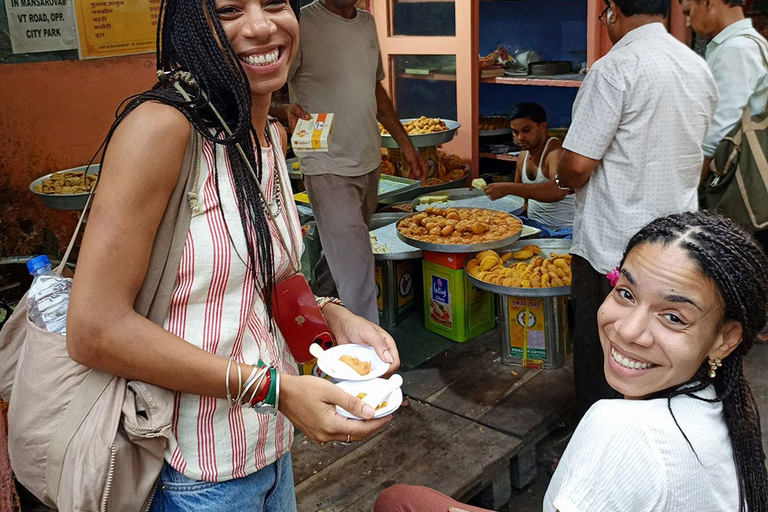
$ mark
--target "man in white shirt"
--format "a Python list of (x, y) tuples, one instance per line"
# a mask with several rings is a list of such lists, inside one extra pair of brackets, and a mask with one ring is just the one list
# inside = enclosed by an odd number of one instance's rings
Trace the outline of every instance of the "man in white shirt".
[(374, 260), (367, 225), (378, 204), (378, 187), (381, 163), (379, 121), (398, 143), (413, 177), (418, 178), (426, 167), (423, 159), (415, 149), (400, 122), (388, 94), (380, 83), (385, 77), (374, 19), (371, 13), (355, 8), (356, 0), (317, 0), (301, 9), (300, 28), (300, 48), (290, 73), (288, 85), (292, 104), (273, 109), (276, 116), (289, 121), (292, 130), (298, 117), (308, 118), (308, 113), (334, 113), (333, 136), (327, 153), (308, 153), (300, 156), (300, 163), (325, 255), (316, 268), (312, 289), (318, 295), (337, 294), (352, 312), (378, 324)]
[(744, 16), (741, 0), (681, 0), (681, 6), (688, 25), (702, 38), (711, 39), (706, 48), (706, 61), (712, 71), (718, 90), (718, 104), (703, 143), (705, 160), (702, 169), (702, 182), (708, 176), (710, 163), (719, 143), (736, 125), (741, 118), (745, 106), (749, 105), (752, 116), (764, 112), (768, 98), (768, 72), (763, 54), (768, 58), (768, 41), (753, 27), (752, 20)]
[(556, 180), (559, 186), (576, 189), (576, 207), (574, 224), (572, 297), (576, 322), (574, 332), (574, 371), (578, 411), (582, 416), (596, 400), (616, 396), (603, 377), (604, 358), (598, 337), (597, 312), (604, 299), (613, 290), (605, 276), (619, 265), (629, 239), (647, 223), (660, 216), (698, 209), (697, 189), (703, 157), (701, 145), (717, 102), (715, 82), (705, 62), (691, 50), (668, 34), (663, 24), (671, 0), (606, 0), (606, 8), (600, 16), (614, 45), (607, 55), (595, 63), (585, 78), (573, 107), (572, 123), (564, 142)]

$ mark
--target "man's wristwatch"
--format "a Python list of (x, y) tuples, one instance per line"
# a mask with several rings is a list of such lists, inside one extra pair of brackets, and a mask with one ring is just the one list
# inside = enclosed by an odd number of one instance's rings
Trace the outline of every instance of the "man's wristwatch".
[(563, 186), (561, 182), (558, 174), (556, 174), (554, 178), (554, 180), (558, 188), (562, 190), (571, 190), (570, 187), (564, 186)]

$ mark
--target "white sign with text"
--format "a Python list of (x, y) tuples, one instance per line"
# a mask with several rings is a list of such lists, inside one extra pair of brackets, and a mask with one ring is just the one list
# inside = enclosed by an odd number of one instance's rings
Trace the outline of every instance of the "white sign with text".
[(13, 53), (31, 53), (77, 49), (77, 38), (73, 0), (5, 0), (6, 10)]

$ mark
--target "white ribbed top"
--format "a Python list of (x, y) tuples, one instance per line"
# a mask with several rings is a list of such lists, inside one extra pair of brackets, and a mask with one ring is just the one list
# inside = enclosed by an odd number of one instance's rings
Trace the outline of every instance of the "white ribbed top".
[[(672, 409), (679, 424), (698, 455), (698, 460), (675, 423), (667, 407), (667, 399), (639, 400), (601, 400), (593, 406), (578, 426), (549, 485), (543, 504), (543, 512), (722, 512), (738, 511), (739, 497), (737, 479), (731, 444), (720, 403), (713, 404), (683, 396), (672, 398)], [(714, 389), (710, 387), (698, 395), (714, 399)]]

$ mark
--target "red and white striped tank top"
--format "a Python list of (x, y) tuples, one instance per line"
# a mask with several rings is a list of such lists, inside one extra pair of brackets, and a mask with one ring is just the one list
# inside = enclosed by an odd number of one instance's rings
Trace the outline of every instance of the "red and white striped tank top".
[[(252, 365), (260, 360), (274, 364), (282, 373), (297, 374), (297, 366), (278, 330), (270, 334), (265, 305), (254, 285), (254, 277), (247, 264), (247, 247), (238, 210), (231, 167), (224, 147), (204, 139), (197, 190), (200, 209), (193, 214), (168, 315), (164, 325), (167, 330), (206, 351)], [(172, 438), (166, 451), (165, 458), (173, 468), (190, 478), (207, 481), (224, 481), (253, 473), (270, 464), (290, 450), (293, 439), (293, 426), (281, 413), (275, 416), (260, 414), (249, 408), (230, 407), (226, 400), (176, 392)], [(273, 241), (274, 265), (277, 281), (292, 274), (290, 260), (277, 239), (277, 229), (281, 230), (290, 251), (290, 237), (294, 237), (297, 253), (302, 252), (298, 213), (293, 202), (287, 167), (281, 151), (276, 149), (262, 149), (262, 187), (269, 202), (275, 197), (274, 166), (281, 173), (283, 187), (281, 212), (277, 218), (277, 225), (268, 218)], [(221, 206), (218, 200), (215, 186), (214, 159), (218, 172)], [(278, 145), (280, 139), (275, 129), (271, 129), (271, 140)], [(291, 234), (286, 223), (286, 215), (290, 215)]]

